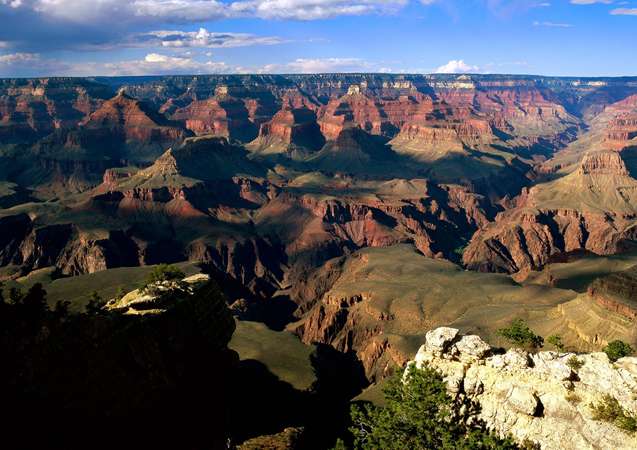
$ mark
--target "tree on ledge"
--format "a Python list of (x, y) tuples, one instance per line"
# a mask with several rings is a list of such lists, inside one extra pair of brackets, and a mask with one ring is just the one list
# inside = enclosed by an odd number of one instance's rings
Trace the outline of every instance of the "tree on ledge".
[[(391, 450), (414, 449), (514, 449), (520, 448), (511, 440), (499, 438), (490, 432), (479, 422), (468, 426), (466, 419), (477, 412), (476, 405), (467, 400), (459, 404), (454, 402), (447, 393), (446, 385), (439, 374), (433, 369), (426, 367), (419, 369), (411, 365), (404, 377), (399, 371), (389, 382), (384, 391), (386, 402), (386, 407), (379, 407), (369, 404), (361, 406), (353, 405), (351, 412), (352, 425), (349, 429), (353, 436), (353, 447), (357, 449), (384, 449)], [(339, 441), (336, 448), (345, 448), (343, 441)]]

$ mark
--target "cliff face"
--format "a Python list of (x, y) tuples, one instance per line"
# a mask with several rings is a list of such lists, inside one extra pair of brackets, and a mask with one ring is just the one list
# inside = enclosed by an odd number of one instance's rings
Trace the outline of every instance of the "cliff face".
[(633, 268), (596, 279), (588, 288), (587, 292), (599, 305), (606, 309), (617, 313), (633, 321), (637, 318), (637, 303), (635, 299), (637, 295), (637, 271)]
[[(590, 405), (600, 403), (605, 396), (610, 396), (631, 415), (637, 414), (637, 359), (626, 357), (612, 364), (604, 353), (581, 354), (546, 352), (531, 354), (519, 349), (512, 349), (503, 354), (497, 352), (477, 336), (460, 334), (456, 328), (438, 328), (427, 333), (425, 341), (411, 363), (419, 367), (425, 364), (437, 370), (443, 375), (452, 396), (467, 397), (481, 406), (477, 418), (483, 420), (487, 426), (503, 436), (511, 435), (519, 442), (529, 441), (544, 449), (631, 449), (637, 447), (637, 440), (634, 435), (622, 431), (613, 424), (595, 419)], [(574, 367), (567, 362), (575, 357), (581, 364), (581, 368)]]
[[(578, 98), (597, 99), (609, 139), (631, 141), (634, 80), (587, 80), (532, 77), (456, 75), (415, 76), (356, 74), (308, 76), (218, 76), (80, 80), (5, 80), (0, 82), (2, 123), (26, 123), (38, 136), (2, 150), (1, 176), (23, 192), (34, 189), (34, 198), (56, 201), (23, 207), (30, 215), (23, 228), (9, 231), (0, 248), (1, 264), (19, 264), (26, 271), (52, 264), (68, 275), (124, 265), (136, 265), (187, 259), (204, 261), (247, 291), (265, 295), (296, 282), (317, 265), (365, 247), (381, 248), (408, 242), (428, 257), (458, 260), (461, 249), (478, 229), (463, 257), (467, 267), (510, 272), (539, 267), (558, 253), (581, 249), (607, 254), (626, 249), (635, 234), (630, 152), (590, 154), (572, 174), (546, 184), (534, 170), (538, 163), (570, 141), (583, 122)], [(15, 109), (31, 103), (46, 102), (48, 117)], [(539, 185), (512, 199), (524, 187), (537, 180)]]
[(637, 181), (630, 176), (627, 167), (619, 153), (610, 151), (588, 153), (573, 172), (552, 182), (538, 185), (520, 197), (516, 206), (498, 215), (495, 221), (476, 233), (462, 258), (468, 267), (475, 270), (516, 272), (522, 270), (541, 268), (553, 255), (580, 250), (586, 250), (603, 255), (613, 254), (631, 248), (631, 242), (635, 237), (634, 225), (636, 216), (637, 200), (635, 193)]
[(87, 116), (98, 108), (103, 101), (111, 96), (113, 92), (108, 86), (86, 80), (76, 79), (50, 78), (50, 79), (14, 80), (0, 80), (0, 129), (0, 139), (3, 143), (14, 142), (31, 142), (52, 132), (57, 129), (74, 127)]
[(100, 239), (88, 238), (73, 224), (40, 225), (35, 223), (27, 215), (5, 216), (0, 221), (0, 227), (7, 227), (0, 243), (0, 262), (4, 265), (14, 264), (20, 267), (23, 273), (50, 266), (56, 266), (64, 275), (75, 275), (85, 273), (91, 273), (113, 267), (136, 266), (144, 261), (143, 252), (135, 241), (123, 231), (113, 230), (108, 233), (107, 237)]
[(248, 110), (245, 104), (237, 99), (222, 97), (218, 99), (212, 98), (207, 100), (195, 101), (184, 108), (179, 109), (172, 114), (172, 119), (183, 122), (187, 128), (197, 135), (204, 135), (208, 134), (241, 140), (245, 142), (255, 138), (257, 127), (250, 119)]
[[(271, 120), (261, 125), (259, 135), (256, 140), (249, 144), (250, 149), (261, 154), (285, 154), (294, 159), (301, 159), (324, 146), (325, 140), (316, 121), (316, 113), (303, 105), (299, 108), (285, 108), (276, 113)], [(292, 103), (296, 103), (288, 99)]]

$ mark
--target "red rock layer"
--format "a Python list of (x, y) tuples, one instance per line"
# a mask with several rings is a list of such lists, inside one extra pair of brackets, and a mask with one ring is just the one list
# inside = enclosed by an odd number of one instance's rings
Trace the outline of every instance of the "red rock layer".
[(0, 83), (0, 138), (5, 142), (13, 140), (31, 140), (49, 133), (56, 129), (74, 127), (89, 114), (98, 108), (102, 101), (112, 95), (111, 91), (106, 86), (82, 80), (72, 79), (41, 79), (37, 80), (5, 80)]
[(397, 98), (381, 98), (368, 95), (358, 86), (350, 86), (348, 94), (330, 101), (319, 113), (319, 122), (323, 135), (329, 140), (336, 139), (340, 132), (347, 126), (354, 125), (373, 135), (394, 136), (403, 125), (424, 108), (428, 109), (432, 103), (430, 98), (417, 92), (412, 95), (402, 95)]
[(256, 136), (256, 126), (250, 119), (250, 112), (243, 101), (231, 98), (224, 97), (199, 101), (195, 101), (183, 108), (176, 110), (172, 116), (173, 120), (184, 122), (186, 127), (197, 135), (211, 135), (243, 140), (250, 140)]
[[(535, 191), (526, 192), (518, 199), (514, 208), (499, 214), (494, 222), (487, 225), (475, 234), (463, 255), (463, 261), (471, 270), (515, 272), (540, 269), (556, 255), (583, 250), (602, 255), (614, 254), (633, 248), (631, 243), (637, 236), (637, 230), (634, 226), (637, 216), (631, 211), (613, 211), (611, 205), (603, 203), (590, 208), (547, 208), (535, 201)], [(637, 187), (637, 182), (630, 178), (625, 163), (617, 152), (606, 151), (587, 154), (576, 171), (568, 176), (570, 182), (577, 177), (585, 177), (579, 188), (577, 184), (568, 184), (575, 189), (590, 189), (595, 193), (600, 187), (610, 190), (616, 189), (611, 180), (620, 180), (617, 188), (620, 196), (628, 201), (632, 191)], [(541, 185), (533, 189), (544, 189)]]
[(148, 110), (138, 101), (120, 93), (114, 98), (104, 102), (102, 106), (88, 117), (81, 125), (89, 129), (118, 130), (125, 136), (126, 141), (136, 141), (143, 144), (160, 143), (173, 143), (185, 137), (184, 132), (181, 128), (170, 125), (163, 117)]

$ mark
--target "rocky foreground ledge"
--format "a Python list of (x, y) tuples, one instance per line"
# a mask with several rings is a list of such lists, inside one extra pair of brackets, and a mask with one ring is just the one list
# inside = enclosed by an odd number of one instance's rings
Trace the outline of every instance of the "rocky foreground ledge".
[(190, 299), (198, 292), (209, 284), (211, 279), (209, 275), (205, 274), (196, 274), (179, 280), (170, 280), (154, 282), (149, 284), (143, 288), (134, 290), (123, 296), (122, 298), (109, 300), (105, 305), (105, 309), (111, 311), (116, 311), (128, 315), (145, 315), (160, 314), (164, 312), (169, 308), (182, 301)]
[(625, 357), (612, 364), (605, 353), (578, 354), (547, 351), (532, 354), (520, 349), (511, 349), (505, 353), (492, 347), (476, 335), (461, 335), (457, 329), (441, 327), (427, 333), (425, 344), (421, 346), (414, 360), (409, 363), (420, 367), (426, 365), (439, 371), (447, 384), (449, 393), (456, 397), (466, 396), (481, 407), (477, 417), (491, 429), (502, 435), (510, 435), (520, 443), (532, 443), (543, 449), (569, 450), (600, 449), (637, 449), (637, 438), (635, 434), (626, 432), (611, 423), (595, 419), (592, 407), (611, 395), (629, 415), (637, 416), (637, 358)]

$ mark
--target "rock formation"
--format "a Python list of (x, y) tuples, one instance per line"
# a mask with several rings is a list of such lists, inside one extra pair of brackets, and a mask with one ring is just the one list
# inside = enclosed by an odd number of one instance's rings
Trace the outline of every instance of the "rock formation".
[(612, 364), (604, 353), (579, 354), (551, 352), (530, 353), (514, 348), (504, 352), (494, 349), (476, 335), (461, 335), (457, 329), (444, 327), (429, 331), (423, 344), (411, 363), (419, 367), (426, 365), (442, 373), (452, 396), (465, 397), (477, 403), (480, 408), (477, 418), (484, 421), (489, 428), (504, 436), (510, 435), (520, 443), (529, 442), (547, 450), (590, 449), (634, 449), (637, 445), (637, 438), (614, 425), (594, 418), (591, 405), (604, 401), (604, 396), (612, 396), (629, 415), (637, 415), (637, 358), (625, 357)]
[(249, 144), (248, 148), (262, 155), (275, 154), (283, 154), (294, 159), (303, 159), (313, 152), (323, 147), (325, 140), (316, 121), (316, 114), (311, 110), (304, 107), (291, 109), (285, 108), (280, 111), (269, 121), (261, 125), (259, 135), (256, 140)]
[(620, 154), (612, 151), (586, 153), (578, 168), (569, 174), (552, 182), (537, 185), (520, 197), (517, 206), (498, 215), (495, 221), (476, 233), (462, 258), (469, 268), (477, 270), (514, 272), (543, 267), (552, 256), (579, 250), (585, 250), (604, 255), (618, 253), (631, 247), (631, 242), (635, 237), (634, 225), (637, 211), (637, 180), (631, 177)]

